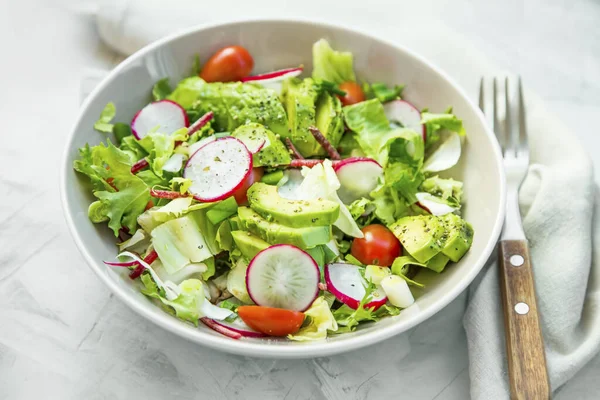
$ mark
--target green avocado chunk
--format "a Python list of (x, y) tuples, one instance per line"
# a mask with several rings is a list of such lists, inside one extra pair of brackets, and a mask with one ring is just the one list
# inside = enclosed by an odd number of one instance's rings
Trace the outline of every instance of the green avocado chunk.
[(269, 247), (269, 243), (265, 242), (265, 241), (249, 232), (245, 231), (232, 231), (231, 234), (236, 245), (244, 257), (246, 257), (249, 261), (253, 259), (259, 252)]
[(283, 225), (296, 228), (316, 226), (324, 226), (331, 225), (336, 221), (339, 216), (340, 208), (339, 203), (322, 198), (311, 200), (291, 200), (282, 198), (279, 194), (276, 186), (259, 182), (252, 185), (247, 192), (248, 200), (250, 207), (268, 221), (274, 221)]
[(449, 259), (444, 253), (440, 252), (428, 261), (426, 265), (428, 269), (430, 269), (436, 272), (441, 273), (449, 262)]
[(285, 111), (274, 90), (265, 88), (259, 85), (237, 82), (222, 83), (220, 82), (208, 83), (197, 77), (192, 77), (182, 80), (167, 98), (177, 103), (187, 110), (193, 110), (203, 114), (210, 111), (214, 112), (213, 126), (215, 130), (231, 132), (236, 128), (249, 122), (256, 122), (262, 124), (276, 134), (283, 136), (288, 135), (288, 123)]
[(288, 134), (281, 136), (289, 137), (303, 156), (308, 157), (316, 155), (320, 147), (308, 129), (316, 124), (316, 114), (315, 105), (319, 96), (318, 87), (310, 77), (303, 80), (296, 78), (292, 78), (284, 81), (281, 96), (288, 118)]
[(458, 262), (470, 248), (472, 244), (474, 233), (472, 226), (461, 218), (454, 214), (447, 214), (442, 217), (446, 232), (446, 239), (441, 252), (454, 262)]
[(331, 239), (331, 226), (316, 226), (304, 228), (293, 228), (282, 225), (275, 222), (270, 222), (263, 218), (249, 207), (239, 207), (238, 212), (241, 227), (257, 235), (267, 242), (273, 244), (288, 244), (296, 246), (302, 249), (308, 249), (323, 244), (328, 243)]
[[(344, 132), (344, 125), (341, 101), (335, 96), (333, 96), (327, 92), (323, 92), (319, 97), (316, 106), (316, 125), (319, 130), (328, 140), (334, 147), (337, 147)], [(322, 146), (318, 145), (317, 151), (317, 155), (325, 155), (327, 154), (325, 150)]]
[(263, 125), (256, 123), (251, 123), (237, 127), (231, 135), (240, 140), (250, 148), (257, 146), (264, 141), (262, 149), (253, 155), (253, 167), (269, 166), (270, 167), (289, 164), (291, 160), (290, 154), (285, 146), (274, 133), (267, 129)]
[(441, 252), (445, 229), (444, 223), (440, 218), (429, 215), (422, 215), (418, 216), (409, 216), (401, 218), (389, 227), (389, 228), (400, 241), (405, 250), (414, 258), (421, 263), (425, 263), (436, 255)]

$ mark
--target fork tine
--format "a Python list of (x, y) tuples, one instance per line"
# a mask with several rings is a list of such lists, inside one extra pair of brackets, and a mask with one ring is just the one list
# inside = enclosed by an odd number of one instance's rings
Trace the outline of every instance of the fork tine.
[(504, 154), (505, 146), (505, 136), (502, 131), (500, 122), (498, 114), (498, 100), (497, 80), (494, 76), (493, 81), (493, 88), (492, 92), (493, 98), (492, 105), (493, 103), (492, 118), (492, 128)]
[(518, 80), (518, 106), (519, 122), (518, 120), (519, 128), (519, 141), (518, 152), (528, 152), (528, 144), (526, 124), (526, 119), (525, 108), (521, 77), (519, 75)]
[(516, 131), (512, 119), (512, 112), (510, 96), (510, 90), (509, 79), (506, 75), (504, 82), (505, 111), (504, 131), (506, 144), (505, 147), (505, 155), (508, 154), (515, 156), (516, 152), (517, 142)]

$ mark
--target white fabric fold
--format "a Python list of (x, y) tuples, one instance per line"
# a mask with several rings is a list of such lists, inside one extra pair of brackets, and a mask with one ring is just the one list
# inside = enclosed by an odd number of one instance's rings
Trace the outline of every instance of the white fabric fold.
[[(532, 166), (520, 193), (521, 210), (533, 262), (538, 302), (546, 345), (548, 367), (553, 390), (559, 388), (598, 352), (600, 344), (600, 228), (598, 194), (594, 181), (591, 161), (573, 133), (544, 108), (542, 103), (529, 92), (527, 104)], [(259, 16), (287, 16), (316, 17), (320, 19), (318, 1), (281, 4), (270, 11), (267, 2), (233, 2), (224, 0), (210, 5), (210, 16), (204, 3), (190, 0), (180, 0), (167, 3), (159, 0), (106, 0), (99, 7), (97, 17), (99, 33), (108, 45), (124, 54), (129, 54), (156, 39), (198, 23), (212, 22), (212, 18), (227, 18)], [(494, 254), (490, 263), (471, 286), (463, 323), (467, 334), (472, 398), (485, 400), (509, 398), (503, 323), (498, 282), (498, 273)], [(428, 20), (426, 24), (418, 20), (397, 22), (397, 15), (371, 21), (353, 10), (340, 7), (340, 12), (330, 18), (350, 26), (359, 26), (383, 37), (392, 38), (424, 55), (443, 68), (474, 96), (480, 76), (495, 76), (500, 72), (466, 40), (440, 21)]]

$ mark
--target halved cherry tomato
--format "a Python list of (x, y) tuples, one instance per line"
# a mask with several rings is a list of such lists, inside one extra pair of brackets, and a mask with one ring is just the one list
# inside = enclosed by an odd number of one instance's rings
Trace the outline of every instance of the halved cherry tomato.
[(345, 82), (339, 85), (339, 89), (347, 93), (345, 96), (338, 96), (344, 106), (352, 105), (361, 102), (365, 100), (365, 96), (363, 91), (361, 87), (358, 83), (354, 82)]
[(284, 309), (260, 306), (241, 306), (237, 308), (237, 313), (244, 322), (253, 329), (262, 333), (272, 336), (284, 336), (295, 333), (300, 329), (305, 317), (303, 313)]
[(153, 200), (149, 200), (145, 207), (145, 211), (146, 211), (150, 209), (155, 206), (154, 205), (154, 204)]
[(402, 255), (402, 249), (399, 241), (389, 229), (382, 225), (378, 224), (374, 224), (363, 227), (362, 231), (364, 234), (364, 238), (357, 238), (353, 240), (351, 248), (351, 254), (362, 263), (367, 265), (390, 266), (396, 258)]
[(200, 74), (200, 77), (207, 82), (225, 82), (238, 81), (242, 78), (249, 76), (254, 65), (253, 59), (249, 52), (244, 47), (238, 46), (229, 46), (221, 49), (214, 54), (204, 65)]
[(248, 176), (240, 188), (235, 191), (233, 195), (238, 205), (243, 205), (247, 203), (247, 191), (253, 183), (260, 181), (264, 173), (264, 169), (261, 167), (256, 167), (258, 168), (253, 168), (252, 172)]

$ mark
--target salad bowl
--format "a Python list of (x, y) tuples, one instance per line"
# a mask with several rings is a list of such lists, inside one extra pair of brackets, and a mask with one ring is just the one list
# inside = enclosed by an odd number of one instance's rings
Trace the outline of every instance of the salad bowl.
[[(146, 47), (124, 61), (105, 78), (85, 101), (66, 145), (61, 180), (62, 201), (67, 223), (77, 246), (91, 268), (119, 299), (137, 313), (170, 332), (202, 345), (227, 352), (249, 356), (279, 358), (301, 358), (331, 355), (371, 345), (406, 331), (438, 312), (466, 289), (484, 265), (492, 252), (501, 230), (504, 214), (505, 184), (499, 147), (482, 114), (460, 87), (435, 66), (412, 51), (386, 40), (355, 30), (332, 25), (294, 20), (247, 20), (215, 25), (204, 25), (168, 37)], [(116, 120), (128, 121), (147, 103), (153, 83), (169, 76), (175, 83), (188, 75), (196, 53), (205, 62), (208, 55), (227, 45), (242, 45), (254, 56), (254, 74), (303, 64), (306, 72), (312, 69), (312, 44), (323, 38), (337, 48), (353, 53), (356, 75), (361, 80), (407, 85), (401, 96), (420, 109), (427, 107), (434, 112), (442, 112), (450, 106), (463, 123), (467, 135), (462, 146), (462, 154), (457, 165), (439, 175), (454, 177), (464, 182), (463, 218), (472, 224), (475, 234), (471, 249), (460, 261), (439, 274), (424, 272), (420, 278), (426, 287), (415, 292), (416, 302), (398, 315), (384, 318), (377, 322), (362, 325), (355, 331), (321, 340), (306, 342), (246, 337), (241, 340), (232, 340), (201, 324), (197, 327), (172, 317), (146, 298), (125, 273), (104, 264), (102, 260), (113, 260), (116, 254), (114, 234), (105, 226), (92, 224), (88, 218), (88, 208), (93, 198), (83, 176), (73, 171), (73, 162), (79, 158), (79, 149), (87, 144), (95, 145), (106, 139), (92, 128), (108, 102), (116, 104)]]

